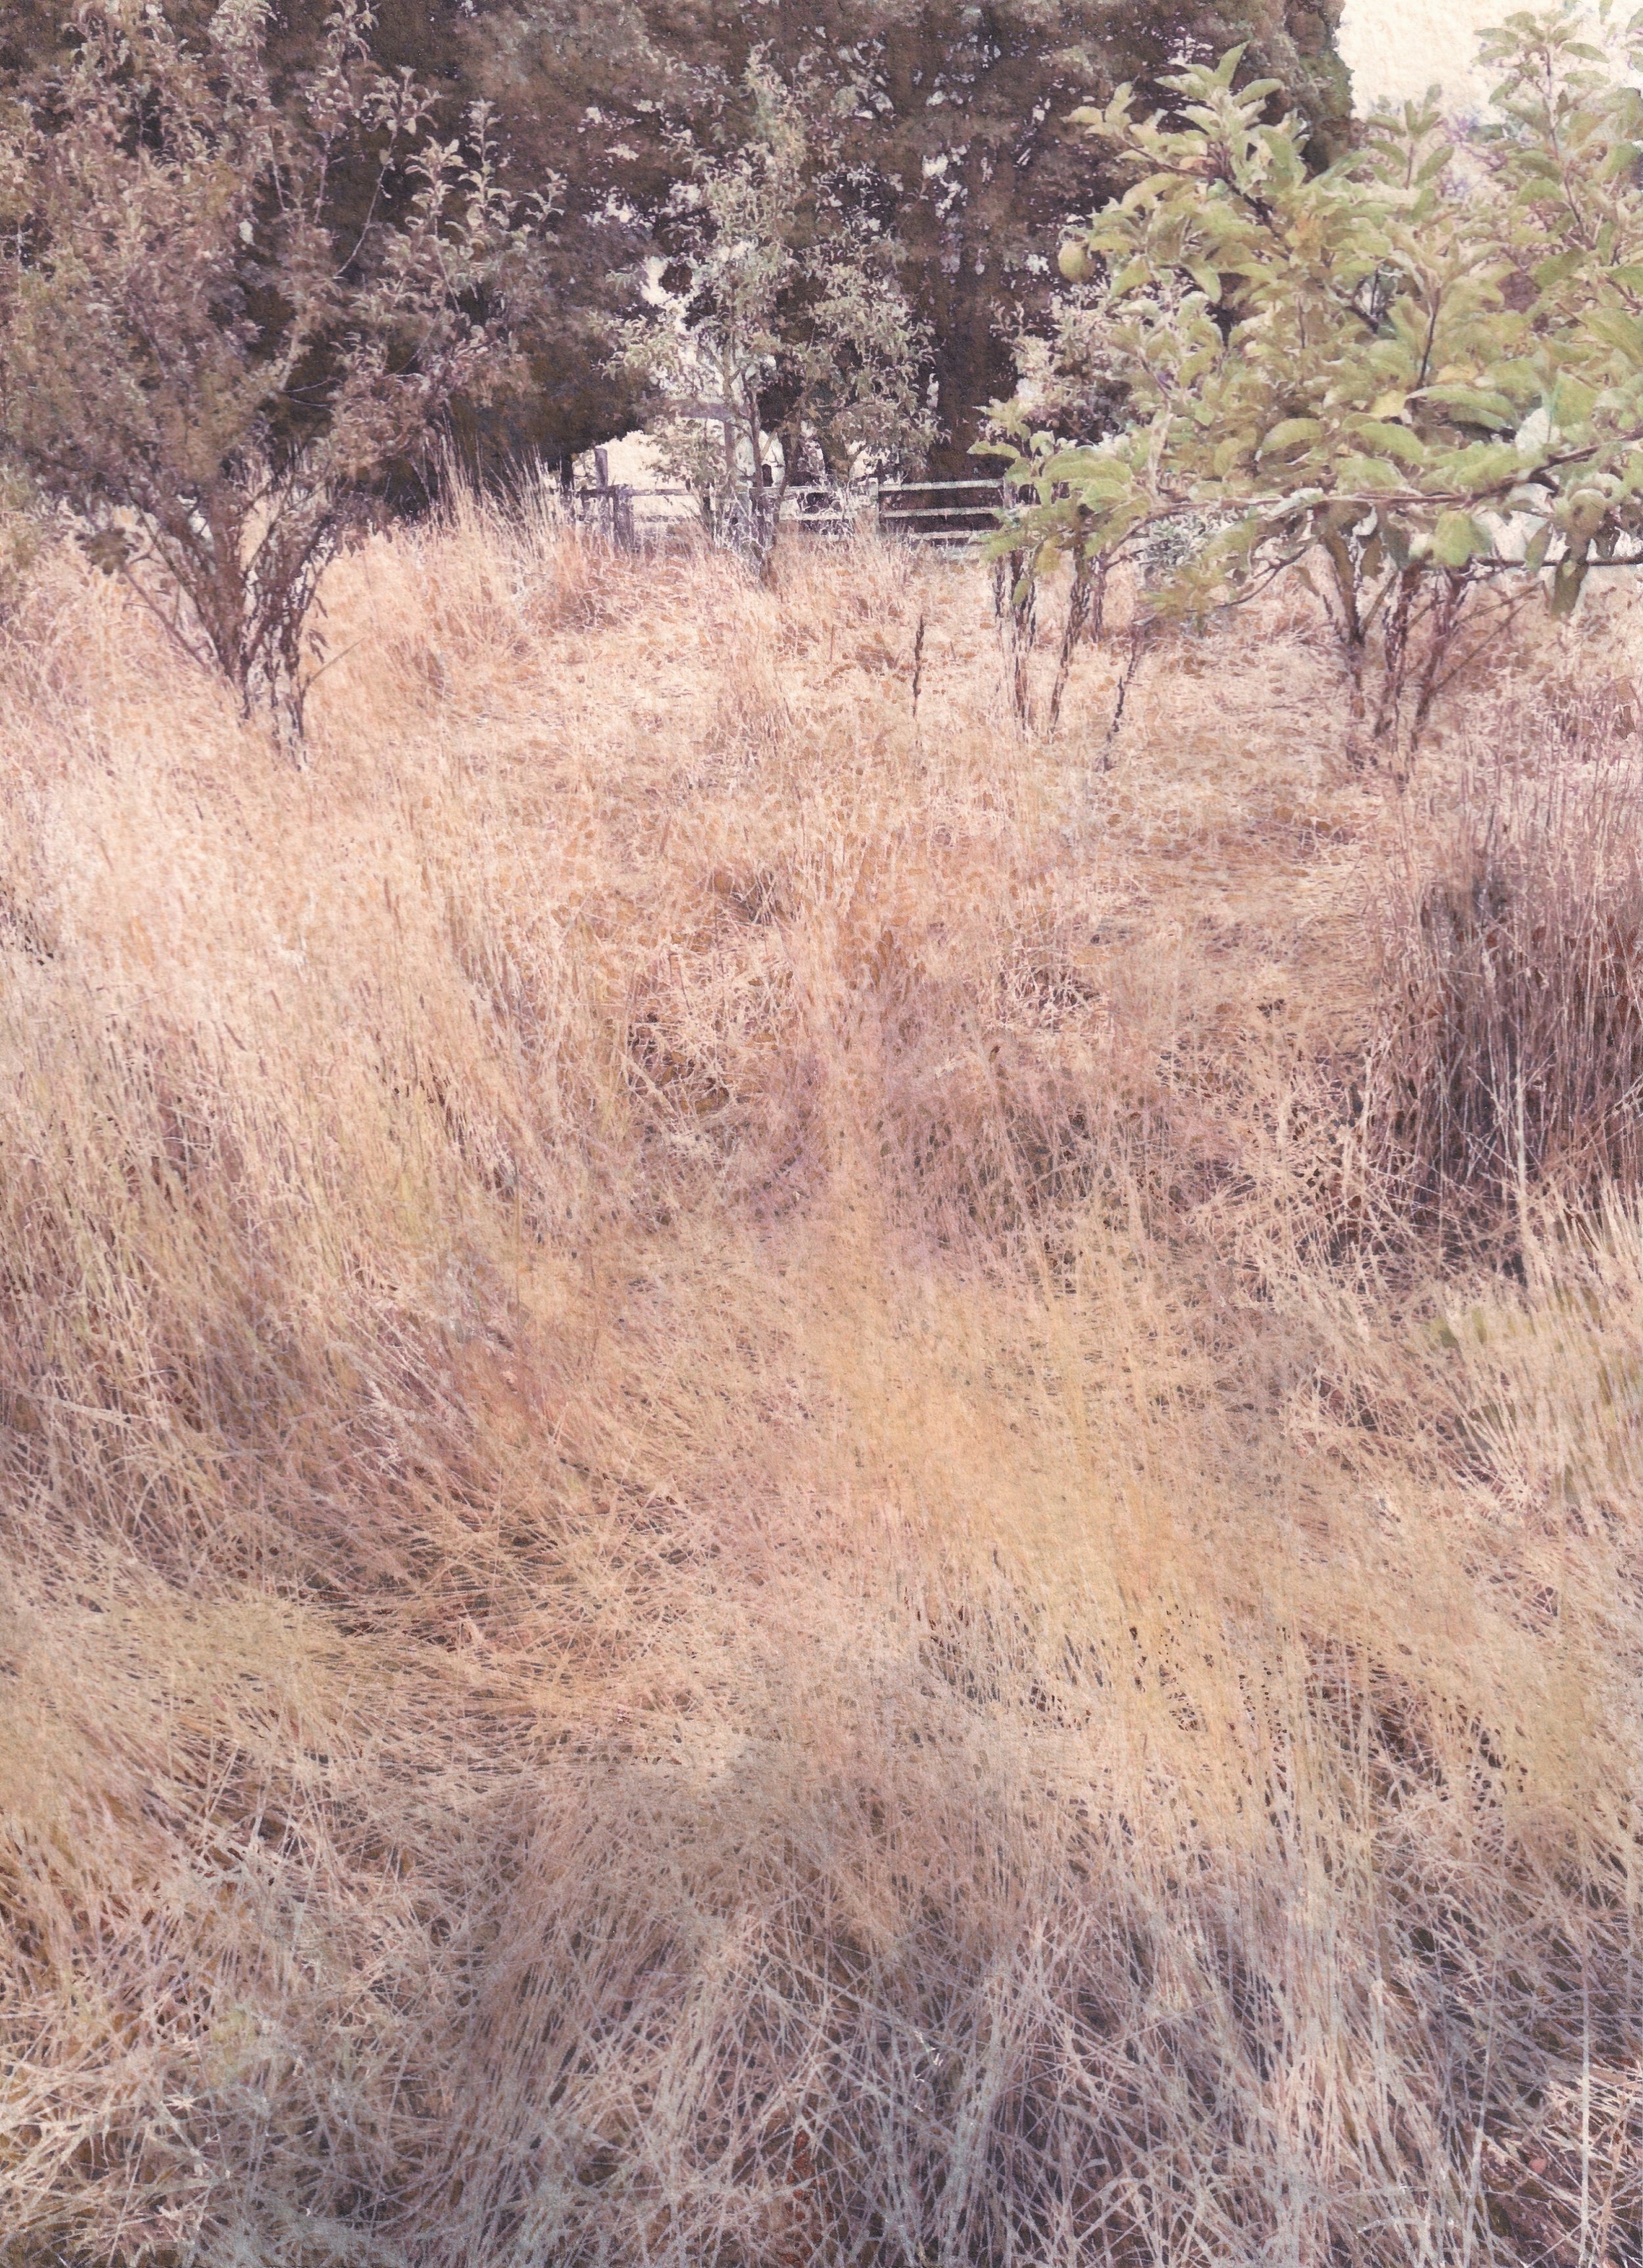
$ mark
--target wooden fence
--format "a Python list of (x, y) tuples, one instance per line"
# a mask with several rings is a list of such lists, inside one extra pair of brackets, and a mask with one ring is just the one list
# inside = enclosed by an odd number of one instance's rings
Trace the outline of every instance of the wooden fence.
[[(789, 490), (783, 502), (782, 525), (822, 540), (845, 540), (865, 524), (888, 537), (925, 548), (960, 551), (969, 549), (998, 525), (1003, 503), (1003, 489), (998, 480), (975, 479), (948, 482), (893, 482), (834, 487), (811, 485)], [(639, 549), (697, 529), (720, 539), (734, 537), (738, 519), (749, 523), (757, 511), (755, 499), (740, 499), (729, 510), (689, 489), (644, 487), (596, 481), (571, 490), (569, 504), (577, 523), (601, 533), (619, 549)]]
[[(954, 481), (908, 481), (795, 487), (783, 497), (783, 526), (822, 540), (846, 540), (866, 524), (883, 535), (919, 547), (961, 553), (971, 549), (999, 524), (1007, 503), (1003, 483), (996, 479), (975, 478)], [(568, 492), (567, 502), (578, 523), (600, 531), (619, 549), (638, 549), (696, 528), (721, 541), (759, 534), (755, 494), (738, 498), (730, 508), (687, 488), (651, 488), (610, 483), (605, 450), (595, 451), (596, 479)], [(1588, 560), (1588, 567), (1599, 570), (1643, 569), (1643, 549), (1625, 556)], [(1519, 563), (1505, 557), (1478, 563), (1484, 572), (1511, 572)]]
[(880, 484), (873, 497), (877, 526), (881, 532), (930, 548), (964, 549), (973, 544), (998, 526), (1006, 502), (1001, 481), (984, 478), (942, 482), (906, 482)]

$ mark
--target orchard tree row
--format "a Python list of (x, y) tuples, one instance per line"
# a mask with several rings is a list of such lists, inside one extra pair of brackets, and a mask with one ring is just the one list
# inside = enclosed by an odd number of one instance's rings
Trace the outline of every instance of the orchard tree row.
[[(688, 290), (716, 213), (695, 194), (702, 169), (726, 164), (767, 135), (772, 86), (803, 133), (802, 194), (786, 220), (788, 247), (800, 264), (817, 237), (826, 262), (840, 238), (874, 238), (894, 266), (922, 355), (913, 376), (931, 418), (930, 469), (962, 475), (989, 402), (1011, 388), (1010, 338), (1043, 313), (1065, 216), (1089, 207), (1112, 176), (1101, 152), (1069, 127), (1069, 113), (1129, 80), (1146, 86), (1188, 55), (1211, 61), (1235, 40), (1249, 41), (1249, 68), (1274, 73), (1328, 140), (1345, 126), (1345, 82), (1329, 40), (1341, 0), (1144, 0), (1119, 10), (1102, 0), (380, 0), (371, 18), (348, 11), (377, 72), (409, 75), (426, 93), (429, 130), (446, 140), (461, 134), (476, 102), (491, 105), (497, 181), (519, 201), (551, 200), (529, 309), (515, 307), (513, 337), (530, 379), (482, 405), (462, 396), (457, 415), (473, 445), (495, 460), (528, 449), (552, 459), (578, 452), (637, 422), (645, 373), (631, 363), (614, 386), (608, 356), (612, 326), (641, 314), (659, 265)], [(204, 0), (11, 0), (0, 24), (0, 92), (51, 111), (53, 77), (114, 29), (139, 44), (158, 28), (201, 56), (231, 39), (262, 45), (272, 102), (296, 115), (337, 31), (331, 0), (281, 0), (268, 7)], [(350, 156), (328, 180), (328, 219), (343, 242), (379, 203), (383, 186), (370, 156)], [(795, 283), (774, 311), (777, 333), (807, 343), (810, 295)]]
[(1282, 572), (1313, 579), (1337, 625), (1362, 736), (1414, 734), (1465, 654), (1463, 630), (1546, 590), (1566, 612), (1592, 572), (1643, 546), (1643, 40), (1600, 3), (1512, 17), (1484, 42), (1499, 84), (1488, 114), (1464, 129), (1422, 108), (1352, 124), (1323, 17), (1271, 0), (1232, 0), (1241, 14), (1054, 0), (539, 0), (445, 7), (440, 0), (30, 0), (7, 12), (0, 77), (0, 513), (13, 534), (55, 514), (106, 571), (124, 578), (181, 646), (299, 734), (315, 591), (328, 560), (380, 512), (424, 495), (441, 448), (486, 478), (556, 462), (645, 418), (696, 487), (752, 494), (751, 548), (769, 544), (763, 483), (899, 467), (962, 475), (992, 446), (1018, 503), (998, 541), (1020, 621), (1049, 569), (1072, 563), (1056, 711), (1078, 638), (1101, 622), (1109, 569), (1138, 556), (1151, 584), (1140, 630), (1240, 604)]

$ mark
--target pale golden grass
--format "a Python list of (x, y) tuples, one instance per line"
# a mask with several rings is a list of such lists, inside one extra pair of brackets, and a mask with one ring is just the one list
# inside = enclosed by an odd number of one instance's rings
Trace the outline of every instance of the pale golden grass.
[(571, 2264), (1635, 2263), (1639, 2198), (1639, 1506), (1643, 1462), (1643, 1226), (1625, 1204), (1537, 1230), (1518, 1276), (1424, 1273), (1419, 1246), (1348, 1234), (1350, 1068), (1373, 1027), (1360, 909), (1403, 821), (1336, 761), (1340, 721), (1329, 655), (1278, 615), (1148, 666), (1110, 747), (1111, 660), (1081, 659), (1055, 743), (1013, 731), (983, 578), (878, 550), (793, 557), (769, 592), (712, 558), (626, 562), (477, 512), (375, 545), (336, 573), (307, 770), (297, 772), (161, 652), (110, 589), (56, 566), (4, 658), (0, 936), (0, 1414), (4, 1418), (0, 2261), (486, 2268)]

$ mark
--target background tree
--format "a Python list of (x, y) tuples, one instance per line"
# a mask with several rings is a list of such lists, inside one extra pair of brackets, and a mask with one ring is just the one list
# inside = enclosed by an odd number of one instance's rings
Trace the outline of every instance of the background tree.
[[(0, 121), (0, 455), (78, 519), (93, 558), (127, 581), (188, 653), (222, 669), (247, 709), (260, 703), (298, 732), (312, 644), (305, 635), (323, 566), (363, 524), (384, 468), (430, 446), (438, 413), (459, 394), (479, 397), (505, 358), (499, 313), (532, 292), (532, 241), (498, 185), (487, 118), (476, 112), (466, 147), (429, 131), (430, 95), (409, 75), (384, 76), (369, 55), (370, 17), (358, 0), (341, 0), (314, 67), (276, 99), (256, 0), (229, 0), (191, 42), (157, 13), (83, 6), (69, 56)], [(378, 188), (362, 225), (343, 248), (333, 191), (366, 172)]]
[[(1346, 84), (1330, 42), (1341, 0), (1146, 0), (1124, 10), (1094, 0), (382, 0), (372, 48), (382, 70), (409, 68), (434, 99), (433, 122), (448, 136), (477, 96), (499, 106), (498, 159), (511, 190), (524, 196), (549, 177), (560, 183), (557, 225), (541, 247), (534, 308), (512, 313), (519, 382), (477, 403), (456, 394), (446, 415), (471, 464), (489, 473), (518, 460), (558, 462), (641, 421), (638, 372), (609, 364), (612, 343), (641, 306), (647, 261), (692, 250), (676, 193), (695, 157), (718, 160), (755, 128), (746, 76), (755, 50), (788, 90), (862, 224), (902, 244), (903, 285), (926, 342), (917, 379), (936, 420), (931, 470), (964, 477), (986, 406), (1011, 387), (1010, 341), (1023, 327), (1050, 322), (1056, 247), (1065, 213), (1096, 203), (1116, 180), (1108, 152), (1067, 127), (1069, 111), (1129, 77), (1146, 85), (1185, 53), (1209, 55), (1246, 35), (1326, 141), (1346, 119)], [(329, 0), (279, 0), (264, 40), (274, 99), (291, 101), (320, 53)], [(64, 10), (51, 0), (17, 0), (0, 26), (0, 90), (61, 57)], [(343, 163), (332, 180), (333, 208), (360, 223), (378, 191), (368, 164)], [(163, 0), (160, 13), (181, 38), (199, 40), (212, 13), (210, 0)], [(407, 462), (387, 475), (397, 494), (421, 495), (417, 470)]]
[(895, 468), (922, 454), (932, 429), (915, 382), (924, 342), (899, 284), (896, 247), (867, 223), (828, 163), (792, 95), (758, 57), (745, 77), (754, 124), (726, 157), (697, 161), (674, 196), (681, 244), (662, 280), (670, 289), (652, 318), (630, 327), (625, 359), (659, 397), (655, 429), (680, 470), (764, 558), (773, 543), (789, 486), (803, 475), (839, 478)]
[[(445, 420), (459, 461), (483, 480), (506, 479), (542, 463), (569, 477), (571, 459), (642, 422), (643, 385), (611, 359), (623, 322), (637, 311), (651, 251), (650, 199), (636, 197), (627, 181), (638, 146), (613, 130), (606, 104), (627, 92), (645, 100), (655, 70), (637, 43), (637, 26), (626, 0), (552, 0), (543, 24), (555, 63), (521, 88), (508, 62), (516, 19), (495, 0), (381, 0), (372, 51), (385, 71), (409, 70), (431, 92), (440, 130), (451, 132), (478, 101), (498, 102), (496, 156), (508, 190), (523, 203), (551, 184), (556, 218), (539, 240), (530, 305), (511, 309), (512, 378), (478, 398), (459, 390)], [(279, 56), (311, 54), (330, 0), (282, 0)], [(415, 468), (400, 469), (398, 489), (414, 498), (420, 488)]]
[[(525, 166), (561, 165), (595, 209), (645, 217), (664, 252), (674, 249), (680, 141), (718, 154), (755, 51), (813, 121), (860, 216), (904, 247), (903, 284), (929, 345), (919, 375), (940, 431), (929, 457), (932, 472), (964, 477), (988, 405), (1013, 386), (1010, 340), (1023, 326), (1047, 320), (1055, 286), (1054, 259), (1067, 212), (1095, 203), (1116, 180), (1109, 150), (1068, 127), (1069, 112), (1127, 79), (1150, 84), (1187, 53), (1212, 56), (1234, 39), (1249, 39), (1250, 59), (1278, 75), (1326, 147), (1343, 130), (1349, 109), (1347, 84), (1330, 42), (1341, 0), (1303, 8), (1291, 0), (1153, 0), (1117, 11), (1106, 0), (620, 0), (593, 12), (563, 0), (488, 11), (476, 28), (483, 85), (503, 108), (510, 143)], [(600, 155), (585, 168), (564, 153), (585, 144), (590, 113)]]

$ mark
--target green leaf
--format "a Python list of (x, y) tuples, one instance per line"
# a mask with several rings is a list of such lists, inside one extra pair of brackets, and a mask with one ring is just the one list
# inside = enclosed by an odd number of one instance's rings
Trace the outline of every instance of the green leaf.
[(1418, 436), (1404, 424), (1391, 421), (1367, 418), (1354, 422), (1353, 437), (1366, 446), (1367, 450), (1382, 453), (1412, 465), (1420, 465), (1426, 461), (1426, 451)]
[(1488, 372), (1492, 390), (1519, 402), (1538, 400), (1541, 390), (1541, 373), (1538, 366), (1531, 356), (1520, 355), (1492, 363)]
[(1555, 570), (1551, 602), (1551, 613), (1555, 619), (1566, 619), (1572, 615), (1578, 601), (1587, 572), (1585, 561), (1560, 563)]
[(1134, 475), (1131, 467), (1114, 460), (1095, 460), (1083, 477), (1080, 483), (1086, 501), (1093, 506), (1108, 502), (1124, 494), (1133, 486)]
[(1550, 522), (1542, 525), (1529, 542), (1526, 549), (1524, 563), (1529, 571), (1537, 574), (1544, 567), (1554, 531)]
[(1618, 309), (1605, 308), (1593, 311), (1586, 318), (1586, 328), (1603, 342), (1618, 349), (1635, 364), (1643, 364), (1643, 321)]
[(1440, 384), (1426, 388), (1419, 398), (1449, 410), (1455, 423), (1482, 425), (1494, 431), (1514, 429), (1519, 421), (1517, 409), (1505, 395), (1462, 384)]
[(1336, 468), (1336, 484), (1338, 490), (1348, 494), (1373, 496), (1399, 492), (1409, 484), (1398, 466), (1386, 459), (1354, 454), (1342, 458)]
[(1323, 431), (1322, 422), (1315, 418), (1293, 417), (1283, 420), (1271, 429), (1261, 442), (1257, 455), (1283, 450), (1317, 439)]
[(1431, 556), (1435, 565), (1455, 570), (1463, 566), (1475, 556), (1492, 556), (1494, 548), (1489, 535), (1469, 513), (1451, 509), (1440, 513), (1433, 531)]
[(1555, 428), (1566, 434), (1589, 421), (1598, 397), (1595, 389), (1566, 372), (1558, 377), (1550, 407), (1551, 421)]
[(1131, 476), (1128, 466), (1110, 454), (1102, 454), (1092, 449), (1063, 450), (1050, 456), (1041, 468), (1043, 476), (1053, 481), (1104, 482), (1114, 486), (1126, 485)]
[(1479, 491), (1492, 490), (1515, 480), (1523, 467), (1523, 457), (1515, 446), (1507, 444), (1477, 443), (1453, 453), (1438, 469), (1440, 479), (1446, 475), (1455, 484)]
[(1588, 256), (1583, 249), (1575, 249), (1555, 255), (1543, 261), (1532, 270), (1532, 279), (1539, 291), (1544, 292), (1579, 271)]

